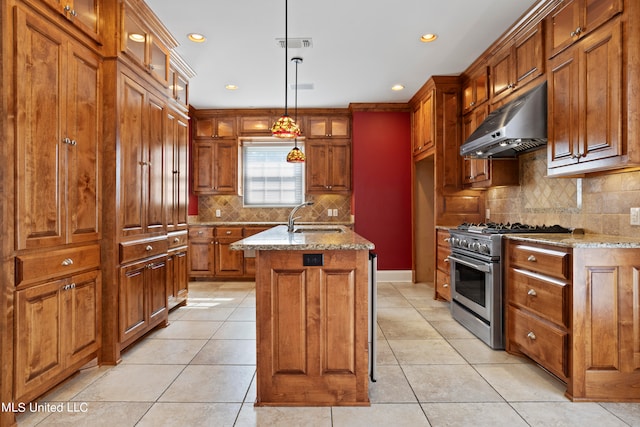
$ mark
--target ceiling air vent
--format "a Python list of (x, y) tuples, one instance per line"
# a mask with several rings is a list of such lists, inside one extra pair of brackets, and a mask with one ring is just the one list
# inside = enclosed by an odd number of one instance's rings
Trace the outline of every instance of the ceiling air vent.
[[(296, 49), (305, 48), (312, 48), (312, 38), (288, 38), (288, 48)], [(279, 47), (285, 48), (285, 38), (276, 38), (276, 42), (277, 42)]]

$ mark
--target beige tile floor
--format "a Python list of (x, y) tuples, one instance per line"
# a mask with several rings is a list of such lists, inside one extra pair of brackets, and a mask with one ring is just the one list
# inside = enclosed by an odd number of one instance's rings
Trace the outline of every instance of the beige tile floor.
[(190, 287), (189, 304), (170, 313), (170, 326), (154, 332), (123, 354), (122, 363), (114, 367), (90, 366), (40, 399), (39, 403), (63, 404), (63, 412), (40, 412), (20, 414), (19, 426), (39, 425), (90, 426), (355, 426), (581, 426), (640, 426), (640, 404), (574, 403), (565, 399), (563, 385), (534, 364), (500, 351), (493, 351), (452, 320), (445, 304), (432, 299), (433, 289), (429, 284), (380, 283), (379, 288), (378, 337), (378, 381), (370, 384), (371, 407), (255, 408), (255, 295), (253, 283), (193, 282)]

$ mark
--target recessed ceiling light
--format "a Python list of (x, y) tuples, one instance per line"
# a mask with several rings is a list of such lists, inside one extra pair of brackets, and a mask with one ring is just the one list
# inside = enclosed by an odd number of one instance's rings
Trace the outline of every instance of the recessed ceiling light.
[(130, 33), (129, 35), (129, 39), (135, 42), (145, 42), (145, 36), (144, 34), (134, 33)]
[(391, 89), (394, 91), (400, 91), (404, 89), (404, 86), (400, 84), (395, 84), (397, 85), (393, 85)]
[(231, 90), (231, 91), (239, 89), (238, 88), (238, 86), (234, 84), (228, 84), (224, 86), (227, 90)]
[(428, 34), (424, 34), (420, 37), (420, 41), (426, 43), (435, 41), (437, 39), (437, 35), (432, 33), (426, 33)]
[(204, 35), (197, 33), (190, 33), (189, 35), (188, 33), (188, 38), (190, 41), (198, 43), (202, 43), (206, 41), (206, 37)]

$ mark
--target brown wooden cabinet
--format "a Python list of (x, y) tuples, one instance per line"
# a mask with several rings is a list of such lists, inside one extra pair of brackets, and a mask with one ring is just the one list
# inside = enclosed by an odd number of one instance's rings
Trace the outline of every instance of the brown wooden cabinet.
[(208, 139), (212, 138), (219, 139), (236, 139), (237, 135), (236, 116), (215, 116), (213, 117), (196, 117), (194, 120), (194, 139), (198, 139), (203, 138)]
[(95, 357), (100, 345), (99, 327), (100, 313), (100, 271), (95, 270), (52, 280), (16, 291), (15, 306), (15, 385), (14, 394), (15, 402), (27, 402), (37, 397), (81, 367), (85, 363)]
[(57, 12), (62, 15), (75, 26), (98, 42), (101, 38), (100, 31), (100, 8), (97, 0), (42, 0)]
[(124, 348), (159, 324), (167, 322), (168, 311), (167, 302), (167, 288), (166, 284), (167, 274), (167, 258), (165, 254), (161, 256), (147, 259), (124, 266), (120, 269), (119, 296), (120, 345)]
[(195, 140), (192, 147), (193, 151), (192, 158), (193, 163), (192, 174), (193, 183), (192, 188), (194, 194), (202, 195), (207, 194), (227, 194), (232, 195), (237, 193), (238, 149), (237, 140), (216, 140), (212, 139), (206, 140)]
[(177, 306), (186, 304), (188, 293), (189, 270), (188, 257), (188, 230), (182, 230), (168, 234), (168, 247), (169, 247), (167, 259), (167, 288), (168, 308), (171, 309)]
[(122, 5), (123, 22), (122, 41), (121, 50), (130, 58), (165, 87), (169, 87), (170, 69), (170, 53), (168, 48), (132, 9), (129, 3), (125, 2)]
[(533, 244), (507, 240), (505, 273), (507, 317), (506, 328), (506, 349), (510, 352), (525, 354), (566, 382), (569, 376), (571, 337), (570, 329), (572, 262), (571, 250), (560, 247), (540, 244)]
[(121, 77), (120, 110), (120, 162), (119, 166), (123, 179), (120, 180), (120, 192), (121, 208), (119, 212), (122, 236), (166, 231), (164, 204), (164, 177), (163, 162), (166, 107), (162, 100), (154, 96), (131, 76), (123, 73)]
[(623, 67), (622, 22), (617, 19), (588, 34), (578, 43), (552, 58), (549, 63), (548, 94), (548, 174), (554, 177), (623, 166), (626, 161), (623, 157), (626, 153), (623, 146), (623, 122), (622, 113), (625, 101), (623, 83)]
[(450, 277), (450, 266), (448, 257), (451, 253), (449, 241), (450, 236), (448, 230), (438, 229), (436, 231), (436, 243), (435, 247), (436, 257), (435, 286), (435, 292), (434, 299), (439, 299), (449, 301), (451, 300)]
[(486, 63), (482, 63), (477, 69), (472, 71), (465, 79), (462, 84), (462, 105), (464, 114), (471, 112), (489, 99), (489, 70)]
[(549, 57), (553, 57), (571, 45), (587, 35), (612, 18), (623, 11), (623, 0), (563, 0), (558, 6), (547, 18), (548, 24), (548, 35)]
[(189, 256), (190, 260), (189, 277), (213, 277), (215, 274), (215, 254), (214, 227), (206, 226), (189, 226)]
[(324, 139), (329, 138), (350, 138), (350, 117), (346, 116), (310, 116), (306, 118), (306, 129), (303, 129), (303, 134), (308, 138), (320, 138)]
[(305, 150), (307, 155), (307, 159), (305, 168), (306, 176), (306, 187), (307, 193), (346, 193), (351, 191), (351, 140), (310, 140), (305, 143)]
[(256, 379), (257, 389), (256, 406), (269, 405), (368, 405), (367, 300), (367, 275), (368, 251), (312, 251), (323, 256), (323, 266), (303, 266), (303, 251), (277, 250), (273, 251), (258, 251), (259, 269), (256, 279), (257, 346), (258, 354)]
[(270, 115), (261, 115), (257, 116), (242, 116), (238, 117), (239, 129), (239, 135), (258, 135), (271, 136), (272, 134), (271, 129), (276, 119)]
[(219, 277), (224, 276), (240, 277), (244, 275), (244, 266), (243, 251), (229, 250), (229, 245), (243, 238), (243, 227), (215, 227), (215, 275)]
[(180, 113), (171, 110), (167, 112), (166, 123), (165, 152), (164, 162), (165, 166), (164, 174), (165, 178), (165, 197), (164, 202), (166, 210), (166, 216), (167, 231), (182, 230), (187, 229), (188, 213), (188, 158), (189, 154), (188, 119)]
[(20, 8), (16, 8), (16, 71), (20, 78), (16, 79), (16, 96), (21, 112), (16, 118), (17, 155), (16, 160), (16, 233), (18, 250), (98, 240), (100, 233), (100, 179), (99, 164), (101, 141), (101, 119), (100, 115), (101, 89), (101, 71), (99, 58), (89, 50), (71, 40), (59, 29), (45, 20)]
[(435, 93), (435, 89), (431, 89), (425, 93), (423, 98), (417, 103), (413, 113), (414, 130), (413, 137), (413, 152), (414, 156), (420, 155), (434, 148), (435, 140), (435, 112), (434, 107)]
[(528, 28), (524, 28), (517, 34), (504, 46), (499, 49), (489, 61), (490, 65), (491, 85), (491, 102), (495, 103), (516, 92), (532, 86), (532, 82), (538, 83), (545, 73), (544, 36), (544, 20)]

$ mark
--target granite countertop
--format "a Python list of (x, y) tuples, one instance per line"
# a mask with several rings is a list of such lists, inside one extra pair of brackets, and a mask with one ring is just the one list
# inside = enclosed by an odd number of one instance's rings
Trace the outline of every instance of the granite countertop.
[[(317, 225), (296, 225), (296, 229), (306, 229), (310, 232), (287, 232), (287, 225), (280, 225), (230, 244), (230, 249), (235, 250), (370, 250), (375, 248), (374, 244), (354, 232), (344, 225)], [(340, 232), (322, 231), (318, 232), (317, 230), (332, 230), (339, 228)]]
[[(188, 225), (191, 226), (269, 226), (273, 227), (278, 225), (282, 225), (286, 224), (286, 221), (275, 221), (273, 222), (265, 221), (195, 221), (190, 221)], [(338, 226), (353, 226), (353, 223), (349, 222), (300, 222), (296, 221), (296, 225), (309, 225)]]
[(564, 247), (579, 248), (640, 248), (640, 238), (632, 238), (621, 236), (617, 236), (598, 234), (578, 234), (548, 233), (550, 234), (540, 233), (516, 233), (514, 234), (503, 234), (504, 238), (528, 242), (547, 244)]

